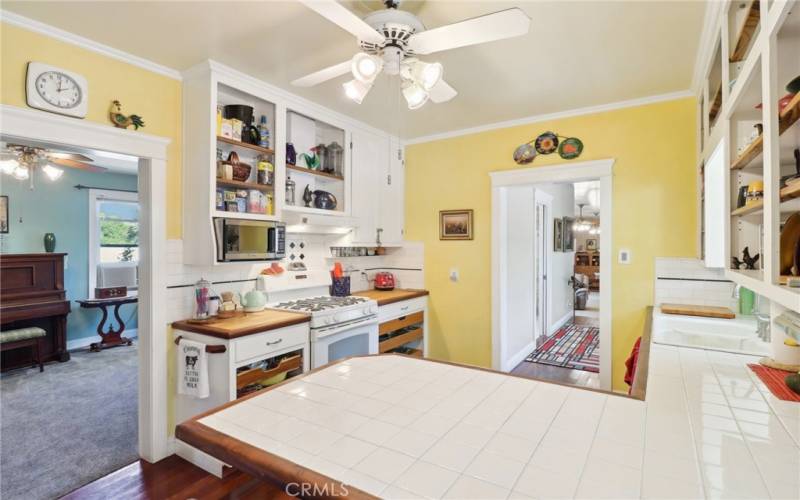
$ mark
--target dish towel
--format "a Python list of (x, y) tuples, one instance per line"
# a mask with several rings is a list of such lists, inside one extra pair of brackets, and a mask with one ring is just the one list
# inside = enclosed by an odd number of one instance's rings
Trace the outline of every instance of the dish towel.
[(200, 399), (207, 398), (209, 394), (207, 354), (205, 348), (205, 344), (181, 338), (177, 351), (178, 381), (178, 394), (180, 394)]

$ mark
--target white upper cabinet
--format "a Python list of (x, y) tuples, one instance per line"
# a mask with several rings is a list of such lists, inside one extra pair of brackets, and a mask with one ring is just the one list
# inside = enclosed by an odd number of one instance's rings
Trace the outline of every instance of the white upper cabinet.
[(352, 244), (360, 243), (373, 245), (377, 244), (379, 218), (379, 199), (381, 195), (380, 183), (381, 179), (388, 169), (388, 156), (390, 144), (388, 138), (360, 130), (354, 130), (352, 134), (352, 177), (353, 215), (357, 221), (352, 236)]
[(728, 260), (726, 256), (725, 234), (726, 220), (729, 216), (728, 209), (728, 202), (726, 196), (726, 175), (728, 175), (725, 158), (725, 143), (723, 139), (716, 148), (705, 165), (704, 186), (704, 230), (705, 266), (711, 268), (726, 268)]
[(404, 151), (397, 139), (393, 138), (390, 141), (389, 159), (386, 172), (380, 180), (379, 214), (377, 227), (380, 231), (381, 242), (385, 245), (402, 244), (404, 234), (403, 230), (404, 226)]

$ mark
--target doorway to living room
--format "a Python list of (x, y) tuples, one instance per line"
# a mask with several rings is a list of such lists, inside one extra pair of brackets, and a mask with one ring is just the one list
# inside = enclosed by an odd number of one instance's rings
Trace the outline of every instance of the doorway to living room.
[(610, 275), (609, 271), (611, 195), (611, 160), (552, 167), (498, 172), (492, 173), (493, 191), (493, 359), (495, 368), (523, 376), (552, 380), (581, 386), (608, 389), (610, 385)]

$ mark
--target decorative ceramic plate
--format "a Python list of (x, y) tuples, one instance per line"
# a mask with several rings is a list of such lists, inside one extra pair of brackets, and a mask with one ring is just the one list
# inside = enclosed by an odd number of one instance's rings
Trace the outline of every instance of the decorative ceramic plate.
[(780, 238), (780, 275), (789, 275), (793, 274), (791, 271), (795, 263), (795, 253), (800, 242), (800, 212), (793, 214), (788, 218), (781, 231)]
[(538, 136), (535, 141), (535, 147), (536, 151), (540, 154), (551, 154), (557, 150), (559, 141), (557, 135), (552, 132), (545, 132)]
[(567, 160), (577, 158), (582, 152), (583, 148), (583, 144), (579, 139), (570, 137), (561, 142), (558, 146), (558, 152), (560, 157)]
[(514, 151), (513, 158), (516, 163), (521, 165), (531, 163), (535, 158), (537, 153), (534, 147), (530, 143), (526, 143), (521, 145)]

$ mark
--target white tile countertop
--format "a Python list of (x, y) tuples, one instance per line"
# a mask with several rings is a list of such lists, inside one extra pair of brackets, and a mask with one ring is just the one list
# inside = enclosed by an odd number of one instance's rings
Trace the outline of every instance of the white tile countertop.
[(393, 355), (353, 358), (269, 390), (200, 419), (199, 424), (382, 498), (800, 498), (800, 404), (777, 401), (745, 366), (756, 358), (725, 353), (652, 345), (646, 401), (515, 377), (499, 373)]

